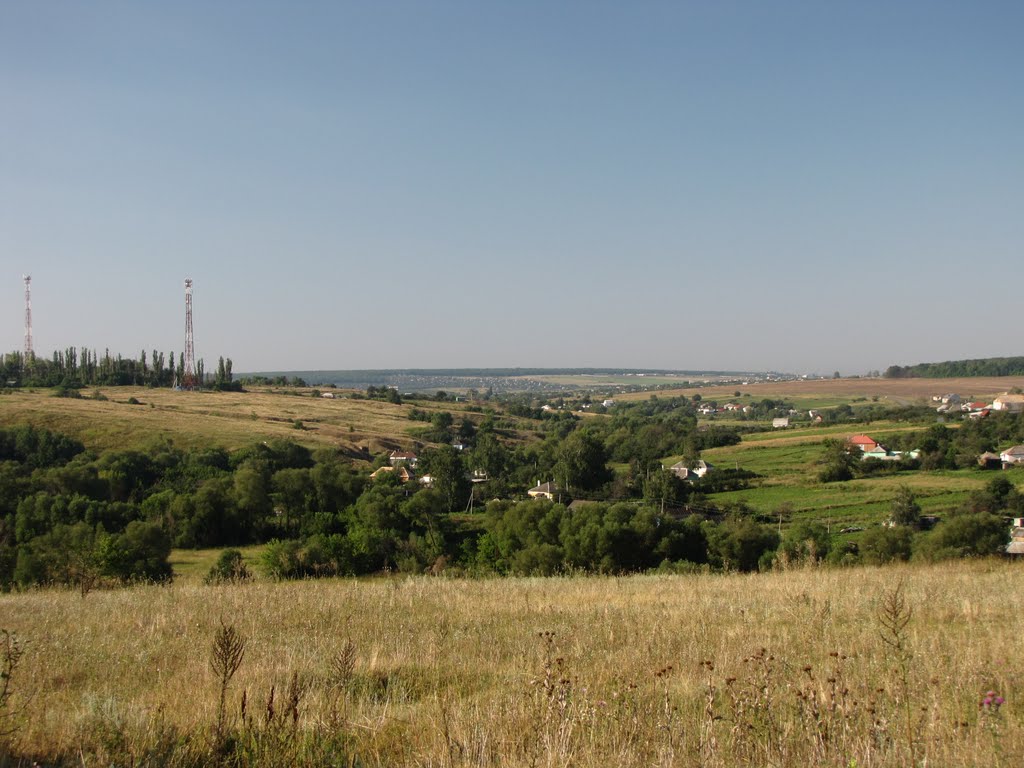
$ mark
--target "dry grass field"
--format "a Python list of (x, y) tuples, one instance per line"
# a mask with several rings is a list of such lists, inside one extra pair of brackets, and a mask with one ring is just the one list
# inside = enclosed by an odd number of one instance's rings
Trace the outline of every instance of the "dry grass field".
[[(408, 419), (412, 405), (397, 405), (380, 401), (313, 397), (310, 390), (297, 390), (295, 394), (283, 394), (268, 389), (243, 392), (184, 392), (163, 388), (117, 387), (83, 391), (82, 399), (56, 398), (47, 390), (10, 392), (0, 397), (0, 424), (29, 423), (75, 436), (92, 449), (135, 447), (166, 438), (183, 447), (221, 446), (231, 450), (260, 440), (285, 439), (312, 447), (333, 446), (358, 455), (366, 447), (372, 454), (391, 448), (412, 446), (409, 430), (421, 425)], [(415, 403), (415, 407), (431, 411), (439, 408), (457, 412), (461, 406), (450, 403)], [(106, 400), (91, 398), (97, 390)], [(131, 397), (140, 404), (128, 404)]]
[[(877, 397), (881, 400), (898, 404), (907, 404), (925, 401), (932, 396), (953, 392), (972, 399), (990, 398), (1016, 387), (1024, 387), (1024, 377), (987, 377), (932, 379), (917, 378), (911, 379), (857, 378), (769, 382), (738, 386), (734, 384), (658, 391), (657, 396), (665, 397), (700, 394), (705, 400), (730, 399), (737, 390), (757, 400), (768, 398), (803, 401), (848, 401), (858, 398)], [(639, 392), (616, 395), (616, 399), (626, 400), (647, 399), (652, 393)]]
[[(0, 713), (12, 756), (68, 765), (209, 765), (510, 766), (905, 766), (1018, 765), (1024, 752), (1024, 674), (1016, 658), (1024, 615), (1012, 606), (1024, 583), (1024, 566), (1004, 562), (979, 561), (885, 569), (799, 570), (768, 574), (469, 580), (417, 577), (204, 587), (194, 582), (80, 594), (49, 590), (0, 596), (0, 629), (14, 631), (25, 653), (10, 679), (13, 695)], [(225, 687), (223, 718), (219, 716), (221, 681), (211, 664), (211, 647), (222, 626), (234, 627), (245, 645), (239, 668)]]

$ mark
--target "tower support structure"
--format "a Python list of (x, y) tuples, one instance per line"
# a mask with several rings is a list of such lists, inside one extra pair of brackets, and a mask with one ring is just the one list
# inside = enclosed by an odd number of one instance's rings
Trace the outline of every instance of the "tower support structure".
[(189, 390), (194, 390), (198, 386), (196, 371), (194, 348), (192, 302), (192, 295), (193, 281), (188, 277), (184, 282), (185, 288), (185, 347), (183, 355), (182, 367), (183, 371), (181, 385), (182, 389)]
[(30, 367), (34, 358), (31, 304), (31, 275), (23, 275), (23, 279), (25, 288), (25, 331), (23, 355), (23, 367), (27, 368)]

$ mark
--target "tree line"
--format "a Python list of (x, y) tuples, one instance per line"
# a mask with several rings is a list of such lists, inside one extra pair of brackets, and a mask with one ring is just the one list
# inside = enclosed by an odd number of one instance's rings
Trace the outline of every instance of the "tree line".
[[(184, 379), (184, 355), (176, 357), (173, 351), (166, 354), (155, 349), (150, 352), (142, 350), (138, 358), (126, 358), (121, 355), (111, 355), (109, 349), (102, 355), (85, 347), (79, 348), (69, 347), (54, 352), (50, 358), (32, 356), (28, 361), (20, 351), (9, 352), (0, 359), (0, 386), (39, 387), (63, 387), (67, 389), (100, 386), (134, 386), (169, 387), (181, 384)], [(233, 379), (231, 358), (220, 357), (216, 371), (208, 377), (202, 358), (196, 361), (196, 380), (204, 386), (220, 390), (241, 390), (241, 383)]]
[(1024, 357), (1002, 357), (926, 363), (907, 366), (891, 365), (884, 373), (885, 378), (938, 378), (1024, 375)]

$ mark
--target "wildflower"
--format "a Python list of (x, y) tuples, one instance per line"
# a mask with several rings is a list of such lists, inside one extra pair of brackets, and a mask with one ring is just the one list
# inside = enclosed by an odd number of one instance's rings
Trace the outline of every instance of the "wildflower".
[(992, 690), (988, 690), (979, 702), (979, 709), (986, 711), (997, 712), (1001, 706), (1005, 703), (1005, 699)]

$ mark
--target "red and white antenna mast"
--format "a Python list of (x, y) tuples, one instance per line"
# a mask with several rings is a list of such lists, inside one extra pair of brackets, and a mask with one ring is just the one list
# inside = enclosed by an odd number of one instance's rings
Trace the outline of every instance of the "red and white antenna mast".
[(183, 375), (181, 385), (183, 390), (194, 390), (197, 384), (194, 351), (192, 307), (192, 289), (193, 281), (185, 278), (185, 348), (183, 356)]
[(23, 358), (23, 366), (30, 366), (34, 357), (32, 327), (31, 306), (31, 275), (23, 275), (25, 290), (25, 332)]

